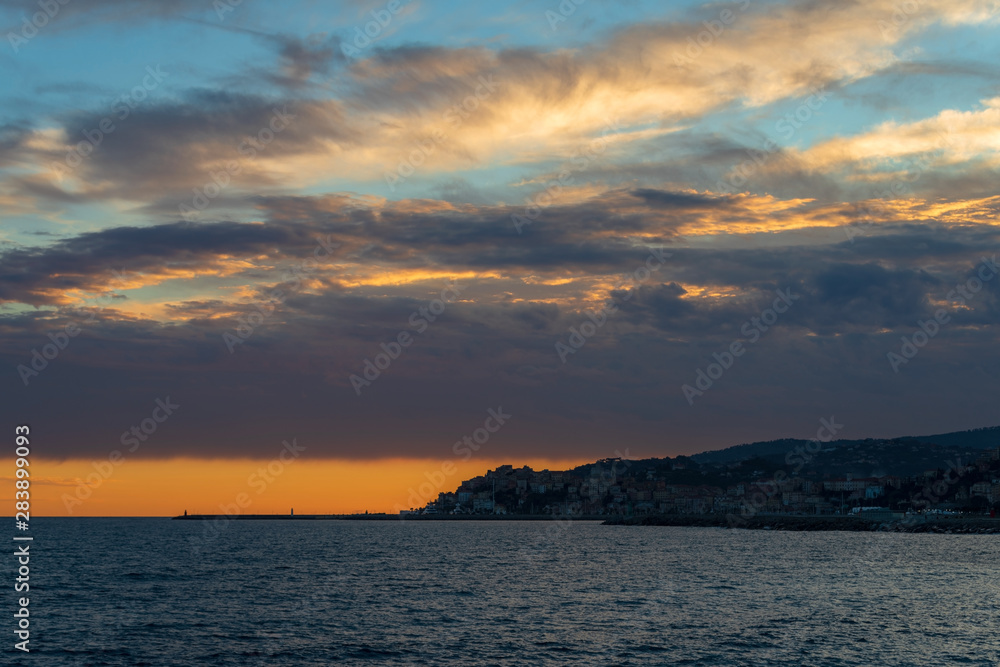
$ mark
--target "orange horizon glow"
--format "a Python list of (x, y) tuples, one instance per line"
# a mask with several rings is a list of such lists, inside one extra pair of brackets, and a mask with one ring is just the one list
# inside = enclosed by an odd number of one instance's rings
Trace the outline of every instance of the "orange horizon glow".
[[(275, 459), (212, 459), (126, 460), (114, 466), (105, 459), (31, 460), (30, 498), (33, 517), (166, 517), (184, 514), (223, 514), (226, 507), (237, 507), (240, 514), (287, 514), (294, 508), (296, 514), (394, 513), (413, 506), (412, 497), (421, 500), (420, 505), (437, 498), (439, 492), (454, 492), (462, 482), (505, 464), (535, 469), (566, 470), (592, 460), (531, 458), (516, 461), (475, 458), (465, 461), (454, 459), (307, 460), (292, 460), (279, 466)], [(4, 477), (4, 502), (14, 503), (14, 478)], [(242, 493), (244, 508), (238, 508), (237, 499)], [(13, 460), (5, 461), (7, 470), (13, 470)]]

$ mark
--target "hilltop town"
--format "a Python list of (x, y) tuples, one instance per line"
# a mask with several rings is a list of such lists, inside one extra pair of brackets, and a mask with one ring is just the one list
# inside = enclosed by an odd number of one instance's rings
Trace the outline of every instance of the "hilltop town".
[(504, 465), (461, 483), (455, 491), (443, 492), (423, 506), (404, 510), (402, 514), (562, 515), (733, 514), (782, 513), (816, 515), (837, 515), (880, 512), (898, 515), (917, 512), (997, 514), (1000, 510), (1000, 445), (987, 449), (906, 439), (839, 441), (817, 445), (815, 441), (787, 440), (742, 447), (744, 457), (720, 455), (730, 450), (699, 455), (635, 460), (609, 458), (562, 472)]

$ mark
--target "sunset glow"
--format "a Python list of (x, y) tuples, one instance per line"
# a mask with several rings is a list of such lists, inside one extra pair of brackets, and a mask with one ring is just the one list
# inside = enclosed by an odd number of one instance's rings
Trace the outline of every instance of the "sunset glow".
[[(370, 461), (344, 460), (298, 460), (283, 464), (276, 460), (250, 460), (174, 459), (162, 461), (126, 461), (110, 468), (107, 459), (99, 461), (69, 460), (59, 462), (40, 460), (33, 461), (33, 507), (38, 516), (174, 516), (187, 511), (192, 514), (288, 514), (292, 509), (302, 514), (394, 513), (435, 500), (439, 492), (450, 491), (461, 482), (511, 461), (482, 459), (465, 461), (455, 457), (438, 460), (393, 459)], [(526, 459), (517, 463), (539, 469), (563, 470), (579, 466), (584, 460)], [(238, 497), (244, 493), (249, 502)], [(13, 497), (0, 499), (13, 502)]]

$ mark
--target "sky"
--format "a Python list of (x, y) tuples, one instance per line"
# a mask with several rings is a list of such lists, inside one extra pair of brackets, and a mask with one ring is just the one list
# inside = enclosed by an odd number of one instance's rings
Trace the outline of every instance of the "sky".
[(655, 2), (586, 0), (493, 2), (314, 2), (95, 0), (0, 2), (0, 366), (0, 394), (7, 423), (31, 425), (37, 511), (49, 515), (136, 515), (214, 512), (248, 489), (256, 512), (394, 511), (504, 463), (554, 469), (609, 457), (672, 456), (781, 437), (813, 438), (826, 423), (847, 439), (938, 433), (1000, 424), (996, 408), (1000, 178), (1000, 4), (992, 0)]

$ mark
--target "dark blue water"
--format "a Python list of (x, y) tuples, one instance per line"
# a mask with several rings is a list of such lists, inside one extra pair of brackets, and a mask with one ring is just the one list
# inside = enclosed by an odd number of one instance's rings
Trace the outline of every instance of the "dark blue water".
[(1000, 665), (1000, 536), (774, 532), (692, 528), (602, 526), (596, 523), (522, 522), (230, 522), (217, 532), (200, 523), (150, 519), (42, 519), (33, 521), (31, 588), (32, 655), (4, 654), (20, 664), (77, 665), (984, 665)]

